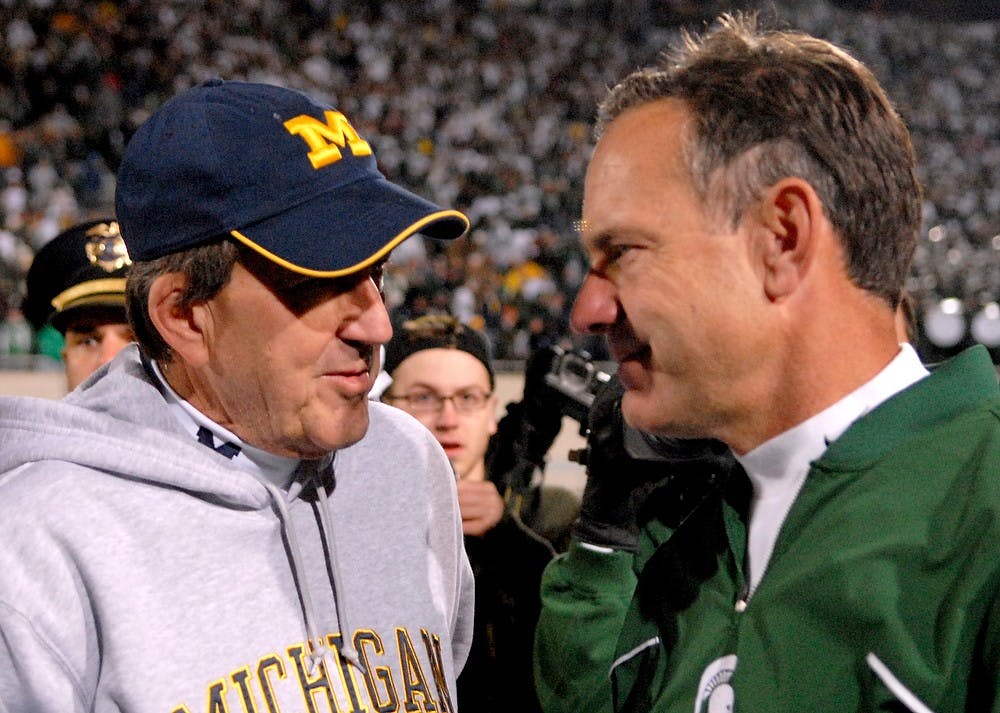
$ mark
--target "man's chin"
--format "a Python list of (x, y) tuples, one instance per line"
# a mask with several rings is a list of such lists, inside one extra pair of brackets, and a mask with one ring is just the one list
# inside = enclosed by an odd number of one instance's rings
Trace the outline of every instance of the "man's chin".
[(650, 434), (679, 438), (693, 437), (689, 434), (690, 427), (682, 423), (683, 414), (678, 414), (675, 409), (669, 408), (671, 404), (666, 397), (657, 397), (650, 389), (642, 391), (636, 390), (629, 390), (625, 392), (622, 402), (622, 414), (627, 424), (631, 427)]
[(331, 452), (354, 445), (364, 437), (369, 427), (368, 409), (364, 408), (352, 409), (349, 414), (341, 413), (329, 416), (318, 423), (316, 428), (306, 430), (304, 442), (299, 444), (300, 458), (316, 458), (321, 457)]
[(633, 428), (650, 433), (654, 433), (660, 421), (655, 414), (650, 413), (648, 400), (646, 394), (633, 390), (625, 391), (622, 401), (622, 414), (627, 424)]

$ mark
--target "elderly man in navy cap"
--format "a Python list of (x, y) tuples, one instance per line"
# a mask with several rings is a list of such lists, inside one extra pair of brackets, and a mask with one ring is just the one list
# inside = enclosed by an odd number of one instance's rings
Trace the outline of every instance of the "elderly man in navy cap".
[(463, 543), (454, 476), (441, 446), (418, 421), (398, 409), (368, 400), (381, 346), (392, 334), (380, 287), (383, 264), (396, 244), (419, 232), (436, 239), (460, 238), (469, 226), (462, 213), (437, 206), (388, 181), (377, 169), (371, 146), (342, 114), (295, 91), (268, 85), (215, 80), (182, 93), (155, 112), (130, 140), (119, 172), (116, 211), (133, 263), (127, 285), (128, 311), (139, 344), (125, 348), (102, 373), (61, 401), (0, 399), (0, 694), (5, 707), (17, 711), (163, 711), (364, 710), (455, 710), (455, 679), (467, 656), (472, 632), (473, 582)]
[(49, 241), (35, 256), (27, 275), (23, 312), (36, 331), (50, 323), (64, 338), (61, 354), (64, 363), (68, 390), (73, 390), (99, 367), (108, 362), (134, 338), (126, 317), (125, 300), (126, 275), (131, 261), (116, 222), (108, 217), (74, 225)]

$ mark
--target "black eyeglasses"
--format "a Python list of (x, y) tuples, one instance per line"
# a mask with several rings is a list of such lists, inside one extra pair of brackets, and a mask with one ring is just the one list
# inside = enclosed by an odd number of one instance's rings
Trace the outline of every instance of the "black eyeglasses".
[(463, 413), (468, 413), (478, 411), (484, 407), (492, 393), (475, 388), (461, 390), (449, 395), (443, 395), (431, 390), (416, 390), (406, 394), (384, 394), (383, 399), (390, 401), (406, 401), (409, 410), (415, 413), (430, 413), (442, 410), (445, 401), (451, 401), (456, 411)]

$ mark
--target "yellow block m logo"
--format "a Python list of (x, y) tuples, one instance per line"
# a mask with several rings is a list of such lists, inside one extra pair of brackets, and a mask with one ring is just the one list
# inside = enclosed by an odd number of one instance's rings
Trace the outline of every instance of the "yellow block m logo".
[(341, 148), (348, 148), (354, 156), (366, 156), (372, 153), (370, 145), (361, 138), (342, 113), (326, 109), (324, 113), (326, 124), (309, 115), (301, 115), (284, 122), (284, 126), (291, 134), (303, 137), (310, 149), (308, 156), (314, 168), (318, 169), (338, 161), (342, 158)]

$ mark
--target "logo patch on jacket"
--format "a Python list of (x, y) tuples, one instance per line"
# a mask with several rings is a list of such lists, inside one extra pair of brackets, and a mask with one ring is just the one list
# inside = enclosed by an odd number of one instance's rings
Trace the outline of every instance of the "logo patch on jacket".
[(705, 668), (700, 681), (694, 711), (698, 713), (732, 713), (735, 706), (735, 695), (730, 683), (737, 664), (737, 658), (734, 653), (715, 660)]

